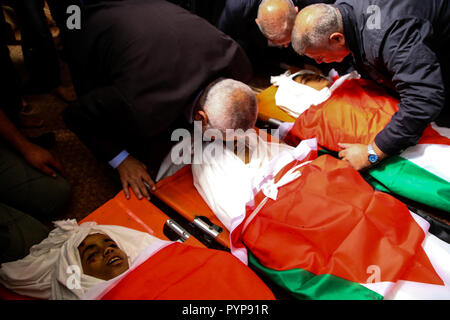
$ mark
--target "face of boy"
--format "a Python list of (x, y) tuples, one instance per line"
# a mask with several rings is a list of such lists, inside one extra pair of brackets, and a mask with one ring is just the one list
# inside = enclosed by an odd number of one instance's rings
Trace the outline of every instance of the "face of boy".
[(85, 238), (78, 248), (82, 264), (83, 272), (88, 275), (105, 280), (109, 280), (123, 273), (129, 268), (128, 259), (124, 251), (118, 248), (117, 244), (110, 238), (106, 235), (102, 234), (92, 234)]
[(328, 79), (318, 74), (304, 74), (300, 75), (298, 75), (293, 79), (297, 82), (311, 87), (319, 91), (326, 87), (328, 87), (332, 84), (328, 81)]

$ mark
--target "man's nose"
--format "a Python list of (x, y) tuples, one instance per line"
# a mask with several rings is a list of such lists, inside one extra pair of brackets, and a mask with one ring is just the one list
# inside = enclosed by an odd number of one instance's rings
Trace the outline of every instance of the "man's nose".
[(107, 247), (104, 251), (104, 256), (106, 256), (111, 253), (114, 249), (111, 247)]

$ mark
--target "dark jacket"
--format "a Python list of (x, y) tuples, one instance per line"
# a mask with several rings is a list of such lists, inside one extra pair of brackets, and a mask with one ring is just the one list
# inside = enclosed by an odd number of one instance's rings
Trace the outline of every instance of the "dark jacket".
[[(217, 28), (227, 34), (239, 43), (244, 49), (252, 61), (259, 60), (263, 63), (267, 63), (268, 58), (273, 57), (287, 58), (290, 63), (294, 58), (301, 59), (293, 50), (291, 46), (287, 48), (270, 48), (266, 39), (259, 29), (255, 21), (257, 17), (258, 8), (262, 0), (227, 0), (224, 8), (217, 23)], [(334, 3), (334, 0), (327, 0), (323, 1), (317, 0), (293, 0), (294, 5), (298, 7), (299, 11), (308, 5), (321, 2), (328, 3)]]
[[(450, 6), (448, 0), (405, 0), (401, 1), (383, 0), (337, 0), (336, 4), (343, 17), (346, 42), (352, 53), (355, 65), (362, 76), (370, 78), (392, 90), (400, 99), (399, 110), (384, 129), (377, 135), (375, 142), (380, 149), (388, 154), (393, 154), (417, 143), (427, 125), (434, 121), (441, 125), (450, 125), (449, 108), (450, 74), (450, 55), (447, 48), (450, 41)], [(368, 6), (375, 5), (380, 9), (379, 27), (377, 27), (376, 20), (372, 20), (374, 11)]]
[[(105, 1), (86, 7), (81, 30), (73, 39), (72, 68), (76, 74), (76, 88), (79, 99), (63, 114), (67, 124), (93, 152), (98, 157), (105, 161), (112, 160), (122, 149), (129, 149), (127, 145), (137, 140), (145, 143), (168, 128), (178, 119), (191, 109), (195, 99), (201, 90), (218, 77), (226, 77), (245, 82), (249, 81), (252, 75), (250, 63), (244, 52), (237, 43), (203, 19), (192, 14), (180, 7), (163, 0), (129, 0), (125, 1)], [(149, 147), (144, 144), (141, 149)]]

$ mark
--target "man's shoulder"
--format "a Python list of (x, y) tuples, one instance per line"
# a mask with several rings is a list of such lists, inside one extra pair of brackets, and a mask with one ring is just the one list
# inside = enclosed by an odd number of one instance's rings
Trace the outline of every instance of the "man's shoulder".
[(299, 10), (300, 10), (307, 6), (319, 3), (332, 4), (333, 4), (337, 1), (335, 0), (292, 0), (293, 4), (299, 8)]
[(262, 0), (227, 0), (225, 6), (225, 7), (229, 12), (233, 12), (243, 14), (247, 14), (252, 11), (257, 9)]

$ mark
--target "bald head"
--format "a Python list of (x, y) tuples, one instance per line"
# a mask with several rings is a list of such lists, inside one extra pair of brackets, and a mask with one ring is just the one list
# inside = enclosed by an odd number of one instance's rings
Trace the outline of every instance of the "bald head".
[(262, 33), (268, 40), (276, 45), (286, 45), (290, 43), (291, 32), (294, 25), (296, 13), (297, 15), (297, 9), (291, 0), (263, 0), (259, 7), (256, 21)]
[(258, 109), (256, 96), (250, 87), (243, 83), (232, 79), (221, 79), (212, 83), (205, 91), (200, 102), (203, 106), (203, 109), (207, 116), (209, 125), (208, 128), (213, 128), (225, 133), (227, 129), (239, 129), (246, 130), (254, 127), (256, 122)]
[(303, 55), (308, 47), (313, 47), (326, 46), (331, 35), (336, 32), (343, 33), (342, 18), (338, 10), (334, 6), (326, 4), (315, 4), (306, 7), (297, 15), (292, 33), (292, 45), (294, 49), (298, 54)]

